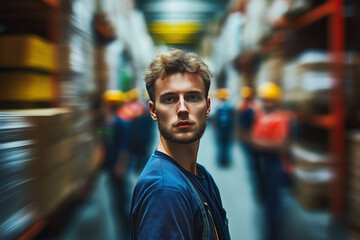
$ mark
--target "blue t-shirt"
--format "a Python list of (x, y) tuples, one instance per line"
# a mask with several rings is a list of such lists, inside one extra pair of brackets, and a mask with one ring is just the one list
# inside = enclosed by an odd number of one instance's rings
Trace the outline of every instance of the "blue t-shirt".
[(212, 177), (203, 166), (197, 163), (197, 176), (182, 168), (173, 158), (161, 152), (156, 150), (147, 163), (136, 185), (133, 196), (131, 208), (131, 229), (132, 239), (181, 240), (181, 239), (188, 240), (202, 239), (204, 224), (204, 220), (200, 205), (192, 188), (191, 184), (193, 185), (204, 206), (210, 228), (210, 240), (216, 239), (225, 240), (229, 239), (227, 224), (226, 213), (223, 208), (220, 196), (219, 191)]

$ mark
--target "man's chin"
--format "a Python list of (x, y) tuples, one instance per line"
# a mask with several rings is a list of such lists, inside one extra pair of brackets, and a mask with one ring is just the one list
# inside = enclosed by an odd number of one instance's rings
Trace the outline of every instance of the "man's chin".
[(176, 133), (169, 131), (161, 126), (161, 124), (158, 124), (158, 126), (161, 136), (166, 140), (170, 142), (181, 144), (188, 144), (193, 143), (199, 140), (202, 136), (205, 130), (206, 126), (206, 122), (198, 128), (194, 133), (194, 131), (190, 131), (190, 129), (184, 129), (184, 131), (180, 132), (176, 132)]
[(163, 137), (167, 140), (174, 143), (183, 144), (188, 144), (193, 143), (199, 140), (201, 138), (192, 133), (182, 133), (180, 134), (164, 135), (162, 134)]
[(201, 138), (194, 136), (180, 136), (182, 137), (177, 137), (173, 138), (173, 142), (181, 144), (188, 144), (193, 143), (199, 140)]

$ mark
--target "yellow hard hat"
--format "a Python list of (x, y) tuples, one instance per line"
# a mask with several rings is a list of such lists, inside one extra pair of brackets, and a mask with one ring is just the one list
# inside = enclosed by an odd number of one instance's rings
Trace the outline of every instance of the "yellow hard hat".
[(125, 99), (124, 93), (118, 90), (106, 90), (104, 94), (104, 100), (109, 103), (113, 104), (117, 104), (123, 102)]
[(248, 86), (244, 86), (243, 88), (242, 86), (240, 93), (243, 98), (248, 98), (252, 97), (253, 93), (253, 92), (252, 88)]
[(260, 98), (276, 100), (278, 100), (281, 98), (282, 92), (278, 85), (272, 82), (267, 82), (263, 84), (258, 88), (258, 94)]
[(217, 95), (218, 98), (221, 99), (225, 100), (228, 99), (229, 95), (229, 93), (228, 89), (224, 88), (222, 88), (218, 90)]
[(127, 92), (126, 93), (128, 100), (138, 100), (139, 98), (139, 91), (135, 88), (132, 89)]

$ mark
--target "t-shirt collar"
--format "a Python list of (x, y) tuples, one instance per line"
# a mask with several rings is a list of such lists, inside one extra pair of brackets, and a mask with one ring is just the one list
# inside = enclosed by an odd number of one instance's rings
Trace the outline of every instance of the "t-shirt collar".
[(201, 181), (202, 180), (204, 179), (204, 175), (202, 174), (201, 167), (202, 166), (197, 163), (196, 165), (197, 167), (197, 173), (196, 175), (190, 172), (185, 169), (177, 162), (171, 157), (165, 153), (162, 152), (157, 149), (156, 149), (154, 153), (154, 156), (160, 157), (166, 160), (171, 162), (172, 163), (182, 171), (186, 176), (195, 178)]

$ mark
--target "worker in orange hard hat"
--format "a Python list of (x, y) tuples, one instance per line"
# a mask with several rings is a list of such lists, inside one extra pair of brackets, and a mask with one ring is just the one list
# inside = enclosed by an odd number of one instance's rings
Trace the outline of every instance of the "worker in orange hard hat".
[(232, 139), (232, 135), (234, 127), (234, 110), (227, 101), (230, 95), (228, 89), (222, 88), (217, 91), (217, 97), (220, 101), (220, 102), (216, 110), (215, 117), (216, 136), (217, 144), (217, 160), (219, 165), (223, 167), (229, 166), (231, 162), (230, 155), (230, 144)]
[(130, 197), (127, 193), (126, 178), (126, 173), (128, 168), (129, 148), (130, 128), (129, 123), (117, 116), (118, 109), (124, 105), (126, 98), (125, 94), (118, 90), (108, 90), (103, 94), (106, 117), (107, 118), (101, 131), (103, 139), (105, 152), (105, 160), (104, 167), (109, 175), (111, 191), (114, 197), (114, 209), (119, 222), (122, 224), (123, 235), (123, 239), (130, 239), (128, 228), (129, 223), (128, 208), (128, 204)]
[(279, 101), (281, 100), (282, 92), (279, 86), (272, 82), (267, 82), (258, 87), (258, 93), (261, 103), (261, 111), (256, 113), (255, 120), (251, 136), (251, 140), (252, 146), (256, 149), (257, 155), (261, 165), (260, 180), (262, 188), (264, 208), (265, 232), (265, 239), (280, 239), (280, 229), (282, 222), (282, 217), (283, 213), (282, 209), (280, 188), (284, 186), (285, 176), (282, 160), (282, 153), (286, 150), (290, 129), (290, 116), (279, 108)]

